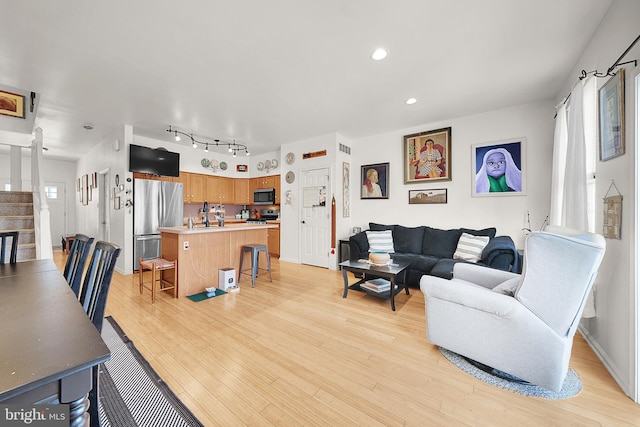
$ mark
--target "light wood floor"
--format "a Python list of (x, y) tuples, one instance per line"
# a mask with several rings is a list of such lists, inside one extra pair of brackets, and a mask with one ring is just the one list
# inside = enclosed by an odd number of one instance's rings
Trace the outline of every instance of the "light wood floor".
[[(397, 312), (392, 312), (388, 301), (353, 292), (345, 300), (340, 272), (277, 261), (272, 261), (273, 283), (263, 276), (252, 289), (245, 275), (240, 282), (241, 291), (196, 303), (186, 298), (174, 299), (162, 293), (152, 306), (149, 292), (139, 295), (136, 275), (124, 276), (115, 272), (106, 313), (113, 316), (145, 357), (179, 397), (206, 426), (322, 425), (333, 426), (363, 425), (408, 426), (470, 425), (475, 426), (607, 426), (640, 425), (640, 406), (626, 397), (582, 338), (577, 334), (571, 364), (582, 378), (584, 389), (578, 396), (567, 400), (548, 400), (526, 397), (488, 385), (466, 374), (451, 364), (427, 341), (423, 294), (412, 288), (410, 297), (400, 293), (396, 298)], [(65, 260), (59, 250), (54, 255), (60, 267)]]

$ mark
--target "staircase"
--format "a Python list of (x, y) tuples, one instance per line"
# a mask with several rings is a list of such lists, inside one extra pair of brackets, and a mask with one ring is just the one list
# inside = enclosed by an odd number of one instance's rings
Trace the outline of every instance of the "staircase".
[(33, 200), (32, 193), (26, 192), (0, 191), (0, 231), (10, 231), (19, 230), (17, 261), (27, 260), (36, 258), (36, 250), (34, 221)]

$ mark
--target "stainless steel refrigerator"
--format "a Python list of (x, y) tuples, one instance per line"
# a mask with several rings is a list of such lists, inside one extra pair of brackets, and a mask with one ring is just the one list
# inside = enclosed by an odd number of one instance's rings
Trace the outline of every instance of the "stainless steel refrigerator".
[(139, 270), (139, 257), (144, 260), (159, 257), (161, 253), (161, 238), (158, 227), (183, 226), (183, 184), (156, 180), (134, 179), (134, 270)]

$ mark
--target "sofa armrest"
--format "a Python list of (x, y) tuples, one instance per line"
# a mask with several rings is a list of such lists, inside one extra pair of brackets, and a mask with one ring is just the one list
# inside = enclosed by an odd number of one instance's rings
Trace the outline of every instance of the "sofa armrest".
[(517, 309), (520, 304), (515, 298), (492, 291), (464, 280), (456, 279), (448, 280), (427, 275), (424, 275), (420, 282), (420, 288), (426, 299), (431, 298), (435, 298), (462, 305), (469, 308), (501, 316), (505, 316)]
[(452, 281), (456, 279), (477, 284), (485, 288), (491, 289), (507, 280), (516, 277), (520, 277), (520, 275), (518, 274), (469, 263), (455, 263), (453, 271), (453, 277)]

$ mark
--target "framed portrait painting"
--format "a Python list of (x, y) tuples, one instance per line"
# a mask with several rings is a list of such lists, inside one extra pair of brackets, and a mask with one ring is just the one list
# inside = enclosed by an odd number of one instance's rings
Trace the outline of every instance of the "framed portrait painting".
[(389, 171), (389, 163), (382, 163), (378, 164), (361, 165), (361, 199), (388, 199)]
[(599, 111), (599, 142), (600, 160), (605, 161), (624, 154), (625, 150), (624, 101), (624, 69), (619, 69), (616, 75), (607, 81), (599, 91), (598, 97)]
[(404, 138), (404, 184), (429, 182), (438, 181), (447, 181), (451, 180), (451, 127), (403, 136)]
[(473, 196), (500, 196), (525, 195), (525, 174), (526, 170), (525, 159), (525, 138), (516, 138), (508, 140), (472, 145), (472, 159), (473, 173), (472, 192)]

